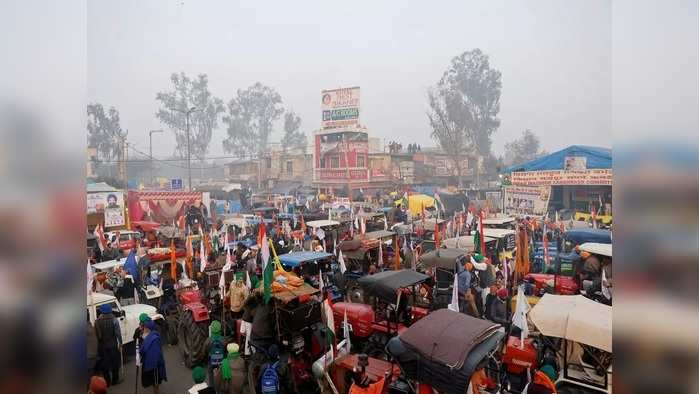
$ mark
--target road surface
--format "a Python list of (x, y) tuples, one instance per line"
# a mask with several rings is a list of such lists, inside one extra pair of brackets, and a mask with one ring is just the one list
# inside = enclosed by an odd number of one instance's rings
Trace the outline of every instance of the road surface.
[[(184, 394), (193, 385), (192, 374), (191, 370), (185, 367), (183, 363), (177, 346), (165, 345), (163, 348), (167, 374), (167, 381), (160, 386), (160, 394)], [(135, 383), (136, 366), (132, 355), (129, 362), (125, 364), (125, 377), (123, 382), (115, 386), (109, 388), (108, 394), (132, 394), (136, 392)], [(153, 388), (144, 389), (140, 383), (140, 376), (139, 374), (138, 385), (138, 393), (151, 393)]]

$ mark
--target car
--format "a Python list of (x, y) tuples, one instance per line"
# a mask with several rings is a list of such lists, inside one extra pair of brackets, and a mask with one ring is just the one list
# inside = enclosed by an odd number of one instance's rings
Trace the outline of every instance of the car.
[(140, 242), (141, 238), (141, 233), (137, 231), (125, 230), (121, 230), (119, 231), (111, 231), (105, 234), (106, 238), (108, 242), (112, 242), (116, 240), (117, 232), (119, 235), (118, 244), (119, 248), (125, 253), (128, 253), (131, 249), (136, 247), (138, 242)]
[[(97, 312), (100, 306), (107, 304), (111, 305), (115, 317), (118, 319), (122, 337), (122, 344), (126, 345), (133, 341), (133, 335), (139, 324), (139, 317), (141, 313), (145, 313), (154, 321), (159, 325), (164, 325), (165, 321), (162, 315), (158, 313), (157, 309), (153, 306), (142, 304), (135, 304), (122, 306), (115, 296), (96, 292), (92, 292), (87, 298), (87, 311), (93, 325), (97, 317)], [(161, 330), (163, 336), (168, 330)]]

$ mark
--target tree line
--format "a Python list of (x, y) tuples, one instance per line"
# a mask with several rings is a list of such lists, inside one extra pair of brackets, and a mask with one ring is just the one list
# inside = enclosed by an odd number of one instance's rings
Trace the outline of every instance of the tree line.
[[(189, 149), (192, 157), (203, 161), (206, 158), (214, 131), (218, 129), (220, 124), (224, 124), (227, 135), (223, 142), (223, 148), (226, 153), (259, 157), (266, 152), (270, 136), (277, 128), (277, 123), (283, 118), (281, 125), (283, 136), (281, 142), (283, 149), (302, 147), (306, 146), (306, 135), (301, 130), (301, 118), (290, 109), (284, 106), (281, 95), (273, 88), (258, 82), (247, 88), (237, 90), (236, 95), (226, 103), (211, 93), (208, 84), (208, 76), (204, 73), (190, 79), (184, 72), (170, 74), (171, 90), (157, 93), (155, 98), (159, 105), (155, 117), (174, 134), (176, 145), (174, 151), (176, 157), (185, 158), (187, 154), (187, 123), (189, 123)], [(118, 157), (121, 147), (120, 141), (127, 136), (121, 126), (119, 112), (114, 106), (106, 110), (101, 103), (89, 103), (87, 107), (87, 131), (88, 147), (96, 148), (99, 158), (108, 161)]]

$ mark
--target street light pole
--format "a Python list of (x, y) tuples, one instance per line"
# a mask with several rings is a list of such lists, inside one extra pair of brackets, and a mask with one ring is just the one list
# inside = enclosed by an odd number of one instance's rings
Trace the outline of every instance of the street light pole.
[(150, 183), (152, 188), (154, 182), (153, 171), (153, 162), (152, 141), (152, 134), (155, 133), (161, 133), (164, 131), (160, 129), (158, 130), (150, 130), (149, 133), (149, 146), (150, 166)]
[(186, 126), (187, 148), (187, 155), (188, 177), (188, 190), (190, 191), (192, 190), (191, 169), (191, 155), (190, 132), (190, 124), (189, 117), (191, 113), (197, 110), (196, 106), (192, 106), (192, 107), (185, 111), (178, 109), (173, 109), (176, 111), (185, 114), (186, 118)]

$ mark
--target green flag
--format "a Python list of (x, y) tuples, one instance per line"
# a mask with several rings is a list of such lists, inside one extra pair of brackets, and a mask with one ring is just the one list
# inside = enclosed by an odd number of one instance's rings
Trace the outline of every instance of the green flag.
[(474, 245), (474, 249), (476, 253), (483, 254), (483, 251), (481, 250), (480, 233), (477, 229), (474, 233), (473, 239)]

